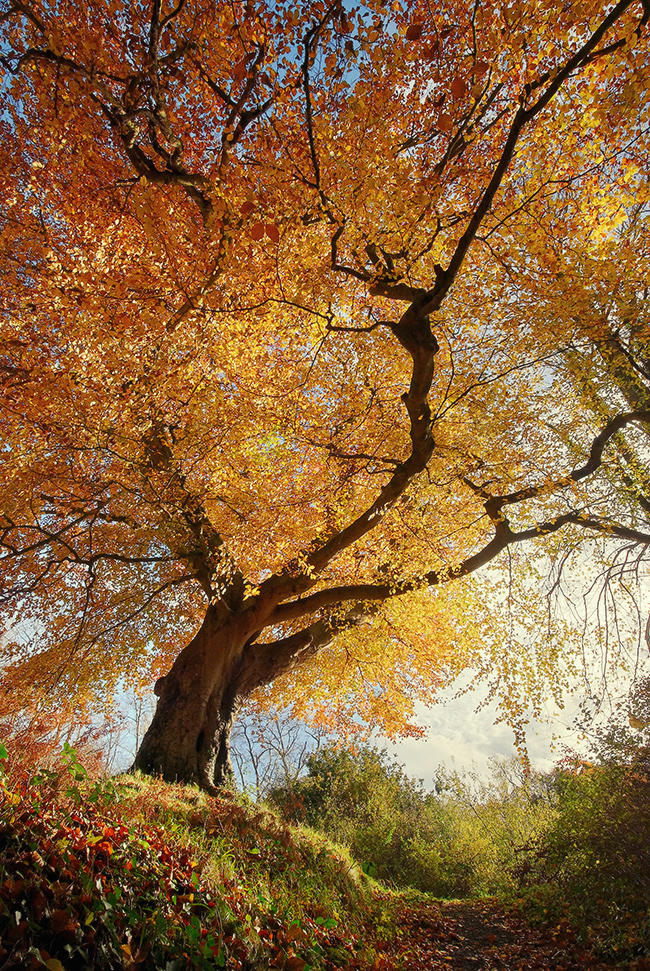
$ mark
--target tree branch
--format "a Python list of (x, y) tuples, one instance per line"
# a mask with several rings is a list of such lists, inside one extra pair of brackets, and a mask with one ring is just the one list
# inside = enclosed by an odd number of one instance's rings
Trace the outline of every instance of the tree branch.
[(336, 618), (321, 618), (306, 628), (288, 636), (269, 643), (254, 643), (249, 647), (245, 656), (245, 668), (238, 690), (243, 695), (247, 695), (255, 689), (271, 682), (297, 665), (314, 656), (331, 642), (338, 633), (359, 623), (373, 610), (366, 605), (356, 605), (343, 616)]
[(620, 414), (609, 420), (593, 441), (587, 463), (563, 477), (558, 477), (554, 482), (532, 485), (500, 497), (489, 496), (489, 502), (492, 510), (498, 512), (505, 506), (539, 496), (580, 481), (593, 473), (600, 467), (605, 447), (611, 438), (629, 424), (638, 421), (650, 424), (650, 409), (638, 409), (637, 410)]
[(557, 480), (550, 488), (548, 484), (528, 487), (501, 497), (492, 495), (484, 488), (466, 480), (466, 484), (483, 499), (486, 512), (494, 526), (494, 536), (485, 546), (456, 565), (430, 571), (419, 577), (408, 578), (400, 582), (351, 584), (333, 587), (278, 605), (271, 615), (268, 624), (283, 623), (324, 608), (331, 608), (352, 600), (363, 601), (379, 601), (420, 588), (439, 585), (472, 573), (492, 560), (509, 545), (550, 534), (569, 524), (643, 544), (650, 544), (650, 535), (634, 528), (584, 515), (574, 510), (515, 533), (500, 513), (504, 506), (519, 503), (576, 482), (594, 473), (601, 465), (604, 448), (613, 435), (631, 422), (640, 420), (650, 422), (650, 411), (641, 410), (616, 416), (609, 421), (593, 441), (588, 462)]
[(409, 415), (411, 447), (409, 456), (399, 464), (372, 504), (343, 529), (318, 544), (313, 544), (292, 560), (282, 571), (260, 584), (260, 602), (262, 610), (275, 607), (278, 602), (290, 595), (304, 592), (317, 582), (316, 575), (336, 556), (376, 527), (415, 477), (424, 470), (434, 450), (434, 441), (431, 428), (431, 413), (427, 398), (433, 378), (435, 354), (438, 350), (438, 344), (431, 331), (429, 318), (422, 315), (413, 305), (402, 316), (400, 320), (389, 324), (391, 330), (410, 355), (413, 363), (409, 389), (402, 397)]
[(499, 159), (488, 184), (479, 201), (445, 271), (438, 275), (435, 286), (428, 292), (423, 308), (424, 313), (431, 314), (438, 310), (456, 278), (471, 244), (484, 218), (490, 210), (494, 199), (512, 160), (517, 144), (525, 126), (545, 108), (575, 70), (593, 60), (593, 53), (604, 36), (629, 7), (634, 4), (636, 0), (620, 0), (591, 36), (557, 73), (549, 85), (532, 106), (525, 108), (525, 100), (534, 88), (534, 83), (526, 86), (522, 102), (516, 112)]

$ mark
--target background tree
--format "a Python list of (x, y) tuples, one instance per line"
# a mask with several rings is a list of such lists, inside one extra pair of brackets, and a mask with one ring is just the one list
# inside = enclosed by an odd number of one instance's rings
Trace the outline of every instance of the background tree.
[(230, 727), (239, 701), (302, 666), (318, 702), (332, 682), (361, 701), (360, 715), (391, 729), (407, 720), (415, 693), (433, 691), (478, 633), (464, 613), (430, 591), (479, 569), (511, 545), (569, 528), (599, 530), (645, 545), (650, 535), (638, 522), (601, 516), (598, 473), (614, 435), (650, 418), (647, 408), (626, 407), (591, 428), (577, 463), (570, 448), (547, 432), (543, 417), (579, 408), (550, 392), (547, 362), (567, 349), (556, 328), (567, 294), (533, 270), (554, 265), (558, 240), (572, 240), (594, 224), (606, 241), (630, 197), (647, 197), (647, 185), (632, 163), (647, 154), (647, 8), (634, 0), (571, 3), (549, 11), (532, 2), (446, 3), (434, 13), (417, 0), (401, 3), (202, 3), (22, 3), (4, 6), (2, 219), (3, 549), (5, 616), (41, 639), (35, 653), (9, 637), (5, 678), (28, 702), (33, 691), (79, 704), (110, 695), (121, 677), (157, 680), (158, 708), (135, 761), (139, 769), (210, 786), (228, 774)]
[(325, 733), (316, 727), (293, 719), (286, 710), (272, 711), (262, 713), (254, 709), (248, 711), (244, 708), (240, 713), (232, 735), (232, 760), (235, 776), (242, 790), (253, 794), (258, 801), (264, 798), (272, 788), (282, 786), (290, 791), (304, 771), (310, 758), (320, 750), (327, 740)]

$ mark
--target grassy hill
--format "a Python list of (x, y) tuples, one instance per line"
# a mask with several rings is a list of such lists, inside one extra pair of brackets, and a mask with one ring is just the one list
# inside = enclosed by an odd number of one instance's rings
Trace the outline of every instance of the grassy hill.
[(286, 825), (277, 815), (239, 798), (210, 799), (195, 789), (133, 776), (105, 782), (90, 782), (72, 752), (65, 772), (42, 771), (28, 780), (5, 778), (0, 794), (0, 964), (3, 969), (144, 969), (225, 968), (303, 971), (375, 964), (367, 926), (387, 923), (386, 891), (359, 870), (347, 853), (307, 827)]
[[(138, 776), (93, 780), (68, 746), (58, 767), (30, 771), (0, 745), (0, 971), (45, 968), (54, 971), (219, 968), (268, 971), (324, 971), (336, 968), (381, 971), (441, 971), (477, 967), (569, 969), (616, 967), (650, 971), (648, 889), (650, 749), (637, 747), (629, 761), (579, 765), (510, 788), (471, 793), (430, 794), (372, 751), (355, 755), (324, 751), (310, 764), (308, 774), (290, 789), (291, 801), (275, 792), (278, 813), (238, 796), (209, 797), (196, 789)], [(402, 890), (396, 894), (365, 872), (375, 872)]]

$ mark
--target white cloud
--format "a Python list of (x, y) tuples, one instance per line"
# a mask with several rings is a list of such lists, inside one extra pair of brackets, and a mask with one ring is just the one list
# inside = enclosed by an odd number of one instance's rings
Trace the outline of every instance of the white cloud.
[[(488, 775), (490, 758), (506, 758), (517, 755), (513, 730), (504, 723), (495, 723), (497, 716), (496, 704), (488, 704), (476, 711), (477, 707), (485, 698), (479, 688), (457, 697), (451, 696), (433, 707), (420, 707), (417, 712), (419, 724), (425, 728), (427, 734), (421, 738), (409, 738), (393, 743), (377, 737), (377, 743), (385, 745), (389, 753), (402, 763), (409, 774), (424, 780), (425, 785), (430, 783), (437, 767), (441, 765), (449, 769), (472, 769), (483, 775)], [(546, 722), (531, 722), (527, 735), (527, 749), (531, 763), (540, 770), (549, 770), (561, 755), (563, 745), (579, 749), (580, 740), (571, 723), (579, 702), (577, 696), (562, 713), (549, 706)]]

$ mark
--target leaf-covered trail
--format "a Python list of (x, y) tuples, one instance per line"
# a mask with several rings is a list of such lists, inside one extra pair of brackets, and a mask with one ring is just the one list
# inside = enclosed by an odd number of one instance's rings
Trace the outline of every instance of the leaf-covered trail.
[(461, 971), (479, 971), (483, 969), (502, 969), (506, 971), (534, 971), (540, 969), (600, 971), (606, 967), (592, 955), (578, 948), (564, 928), (533, 928), (522, 918), (501, 908), (492, 900), (479, 901), (454, 901), (428, 905), (404, 911), (399, 935), (382, 947), (382, 958), (377, 966), (382, 971), (447, 971), (451, 968)]

